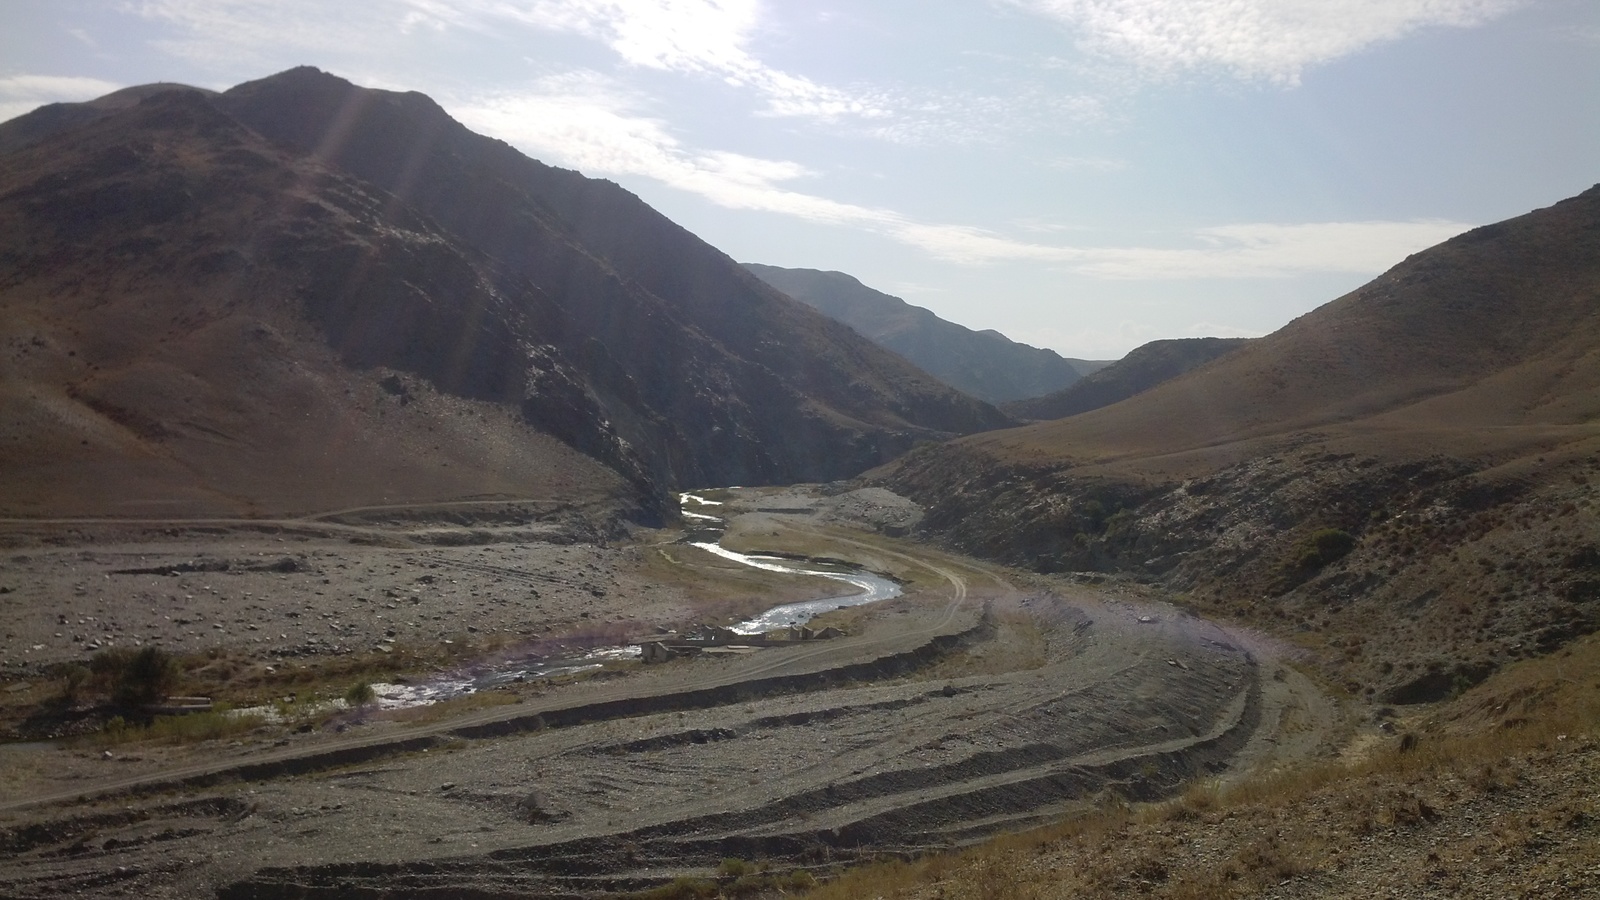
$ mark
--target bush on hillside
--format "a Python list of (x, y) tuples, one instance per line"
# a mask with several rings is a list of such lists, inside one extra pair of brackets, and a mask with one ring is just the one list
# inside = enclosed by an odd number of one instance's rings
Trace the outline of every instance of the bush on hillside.
[(95, 683), (109, 691), (114, 702), (123, 705), (140, 705), (152, 703), (163, 699), (171, 693), (179, 678), (179, 667), (172, 655), (157, 647), (147, 646), (135, 650), (128, 648), (111, 648), (98, 652), (90, 661), (89, 671)]
[(1302, 546), (1297, 558), (1297, 563), (1300, 568), (1306, 570), (1319, 569), (1347, 555), (1355, 547), (1356, 539), (1346, 531), (1333, 528), (1325, 528), (1311, 534)]
[(376, 693), (371, 684), (365, 681), (357, 681), (347, 690), (344, 696), (346, 703), (351, 707), (364, 707), (376, 701)]

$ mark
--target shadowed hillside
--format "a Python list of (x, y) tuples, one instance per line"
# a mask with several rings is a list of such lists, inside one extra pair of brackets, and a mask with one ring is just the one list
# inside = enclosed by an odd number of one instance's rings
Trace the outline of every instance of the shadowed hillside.
[(1398, 702), (1436, 699), (1482, 678), (1512, 658), (1549, 651), (1600, 625), (1600, 515), (1600, 192), (1599, 187), (1540, 211), (1472, 231), (1412, 257), (1365, 286), (1196, 371), (1112, 407), (916, 452), (884, 475), (891, 484), (933, 505), (924, 527), (968, 549), (1042, 569), (1114, 572), (1182, 590), (1210, 612), (1246, 618), (1294, 637), (1358, 692)]
[(355, 180), (288, 157), (190, 91), (167, 92), (0, 159), (0, 393), (0, 455), (5, 470), (3, 507), (9, 515), (251, 514), (375, 503), (443, 500), (479, 494), (583, 499), (626, 494), (623, 478), (520, 419), (520, 373), (496, 377), (517, 355), (512, 331), (557, 323), (561, 315), (528, 285), (495, 278), (487, 262), (452, 245), (436, 226), (402, 210), (384, 213), (392, 199)]
[(1243, 345), (1247, 338), (1192, 338), (1154, 341), (1136, 348), (1125, 357), (1052, 394), (1007, 404), (1004, 408), (1011, 414), (1026, 419), (1044, 420), (1063, 418), (1119, 402), (1196, 368)]
[(179, 84), (163, 82), (125, 88), (90, 101), (75, 103), (54, 103), (43, 106), (27, 114), (0, 124), (0, 156), (33, 145), (60, 131), (95, 121), (113, 112), (134, 106), (147, 97), (167, 91), (176, 90), (196, 91), (209, 96), (212, 92)]
[[(884, 462), (920, 441), (1004, 425), (1008, 419), (775, 290), (615, 185), (539, 164), (502, 143), (470, 133), (424, 96), (362, 89), (314, 69), (297, 69), (224, 93), (132, 89), (93, 103), (47, 107), (0, 126), (0, 146), (19, 147), (0, 158), (0, 273), (11, 357), (4, 430), (10, 509), (36, 514), (51, 509), (50, 491), (80, 482), (65, 446), (92, 448), (97, 500), (73, 508), (144, 509), (166, 497), (174, 509), (296, 510), (324, 499), (317, 472), (358, 472), (330, 477), (349, 501), (534, 490), (544, 471), (601, 462), (636, 495), (658, 506), (675, 485), (832, 480)], [(431, 477), (475, 442), (501, 448), (507, 478)], [(466, 445), (430, 403), (479, 405)], [(380, 428), (366, 421), (373, 399), (404, 406)], [(420, 445), (387, 437), (397, 421), (413, 421)], [(366, 459), (367, 445), (397, 460), (393, 472)]]
[(470, 133), (424, 96), (362, 89), (313, 69), (301, 68), (232, 89), (218, 99), (219, 106), (294, 154), (304, 153), (383, 188), (539, 288), (565, 312), (571, 331), (555, 343), (583, 370), (587, 387), (604, 416), (659, 478), (683, 485), (832, 479), (888, 459), (909, 448), (913, 441), (997, 427), (1007, 421), (997, 411), (950, 390), (856, 335), (768, 287), (723, 255), (613, 183), (542, 165), (502, 143)]
[(1064, 358), (1052, 351), (1013, 342), (994, 330), (974, 331), (942, 319), (930, 311), (872, 289), (848, 274), (807, 269), (791, 269), (748, 263), (744, 266), (768, 283), (854, 329), (958, 389), (994, 404), (1056, 392), (1106, 364), (1102, 362)]

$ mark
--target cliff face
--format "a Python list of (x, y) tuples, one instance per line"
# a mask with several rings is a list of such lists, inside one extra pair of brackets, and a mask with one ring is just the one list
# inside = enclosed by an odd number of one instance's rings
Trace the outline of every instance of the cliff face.
[(0, 415), (8, 471), (30, 486), (16, 508), (42, 513), (69, 470), (57, 445), (83, 447), (112, 508), (121, 485), (146, 502), (164, 493), (208, 509), (306, 508), (332, 496), (295, 485), (339, 481), (339, 501), (542, 491), (544, 469), (604, 491), (622, 490), (658, 511), (675, 486), (831, 479), (855, 474), (923, 440), (994, 427), (1008, 420), (767, 286), (615, 185), (542, 165), (458, 125), (422, 95), (370, 91), (304, 68), (216, 95), (179, 88), (64, 109), (48, 107), (0, 127), (0, 299), (12, 348), (5, 390), (21, 398)]

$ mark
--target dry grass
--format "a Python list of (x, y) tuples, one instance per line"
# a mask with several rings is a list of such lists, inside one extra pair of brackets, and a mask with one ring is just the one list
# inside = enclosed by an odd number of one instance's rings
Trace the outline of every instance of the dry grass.
[(1408, 741), (1397, 735), (1354, 763), (1322, 762), (1220, 788), (1211, 782), (1195, 784), (1171, 801), (1132, 808), (1113, 795), (1103, 796), (1081, 815), (1048, 827), (996, 838), (968, 849), (853, 869), (806, 896), (821, 900), (972, 897), (1011, 900), (1137, 896), (1186, 900), (1258, 896), (1348, 896), (1360, 886), (1390, 886), (1401, 896), (1587, 896), (1600, 886), (1600, 636), (1580, 640), (1560, 655), (1520, 663), (1433, 712)]
[(267, 724), (266, 716), (253, 714), (235, 714), (224, 706), (212, 710), (183, 715), (157, 716), (147, 724), (130, 724), (120, 717), (114, 717), (103, 730), (93, 735), (89, 742), (97, 747), (112, 747), (147, 743), (171, 745), (182, 745), (233, 737), (253, 732)]

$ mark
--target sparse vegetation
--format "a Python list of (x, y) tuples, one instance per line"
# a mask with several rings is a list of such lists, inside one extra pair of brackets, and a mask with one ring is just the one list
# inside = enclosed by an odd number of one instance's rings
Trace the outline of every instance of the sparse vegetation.
[(61, 705), (69, 707), (76, 705), (81, 698), (84, 689), (90, 682), (92, 674), (89, 668), (80, 664), (73, 663), (65, 666), (60, 673), (60, 691), (59, 698)]
[(155, 646), (146, 646), (136, 650), (118, 647), (100, 651), (90, 660), (89, 671), (96, 686), (109, 693), (114, 703), (126, 706), (136, 706), (155, 702), (169, 695), (176, 685), (180, 676), (180, 668), (171, 654)]
[(785, 896), (815, 887), (818, 880), (807, 871), (771, 872), (765, 863), (749, 861), (737, 858), (725, 858), (720, 862), (714, 878), (680, 877), (658, 887), (628, 895), (635, 900), (712, 900), (716, 898), (738, 898), (768, 896)]
[(129, 744), (149, 743), (173, 745), (188, 744), (231, 737), (251, 732), (267, 724), (266, 716), (259, 714), (240, 714), (224, 706), (207, 711), (181, 715), (156, 716), (146, 725), (131, 723), (122, 716), (113, 717), (102, 731), (92, 737), (92, 744), (102, 747), (114, 747)]
[(637, 900), (708, 900), (719, 896), (719, 889), (717, 883), (709, 879), (685, 877), (679, 877), (666, 884), (630, 895)]
[(1323, 528), (1312, 533), (1300, 546), (1296, 556), (1296, 566), (1303, 570), (1319, 569), (1334, 562), (1348, 554), (1356, 544), (1355, 538), (1347, 532), (1336, 528)]
[[(1585, 895), (1583, 885), (1600, 887), (1600, 879), (1571, 875), (1600, 865), (1600, 801), (1562, 787), (1569, 778), (1591, 786), (1600, 749), (1600, 640), (1590, 636), (1559, 657), (1527, 661), (1468, 691), (1425, 722), (1426, 736), (1408, 746), (1397, 737), (1356, 761), (1312, 764), (1227, 785), (1199, 782), (1171, 801), (1132, 808), (1113, 795), (1101, 798), (1094, 809), (1049, 827), (998, 837), (966, 850), (852, 869), (805, 896), (818, 900), (875, 897), (891, 898), (982, 897), (998, 900), (1060, 900), (1138, 895), (1169, 900), (1212, 900), (1286, 890), (1289, 895), (1317, 895), (1328, 885), (1387, 884), (1404, 896), (1419, 893), (1426, 884), (1456, 896)], [(1573, 887), (1563, 895), (1548, 888), (1564, 883)], [(1297, 886), (1304, 875), (1322, 879)]]
[(348, 688), (343, 698), (350, 707), (363, 707), (372, 703), (377, 699), (374, 689), (370, 683), (365, 681), (357, 681)]

